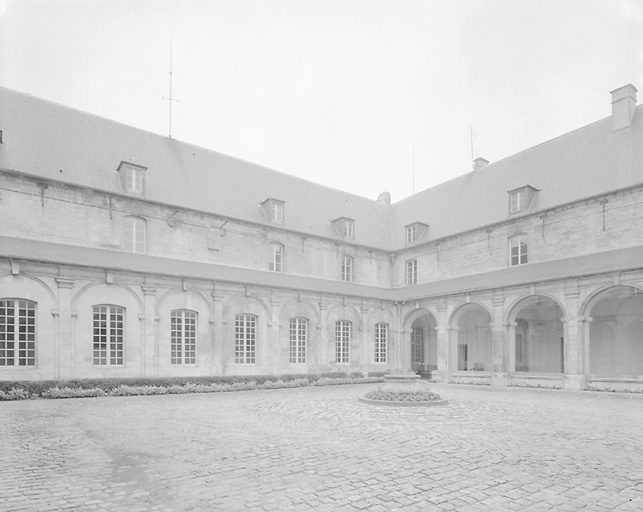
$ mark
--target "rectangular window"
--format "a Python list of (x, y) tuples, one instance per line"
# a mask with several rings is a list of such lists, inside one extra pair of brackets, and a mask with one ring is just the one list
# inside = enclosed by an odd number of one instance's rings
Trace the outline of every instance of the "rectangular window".
[(235, 316), (235, 363), (240, 364), (255, 364), (256, 344), (256, 317), (252, 315), (241, 314)]
[(140, 169), (131, 168), (127, 168), (125, 177), (126, 191), (135, 193), (142, 194), (143, 190), (143, 171)]
[(387, 363), (387, 354), (388, 332), (388, 325), (384, 323), (377, 323), (375, 326), (375, 363)]
[(31, 301), (15, 299), (0, 300), (0, 366), (36, 366), (36, 353), (35, 349), (36, 341), (36, 303)]
[(308, 322), (305, 318), (294, 318), (290, 320), (290, 364), (306, 363), (307, 340)]
[(526, 207), (527, 191), (524, 189), (523, 189), (512, 192), (510, 198), (510, 213), (518, 213), (524, 210)]
[(421, 327), (413, 327), (411, 333), (411, 363), (424, 363), (424, 329)]
[(417, 260), (410, 260), (406, 262), (406, 284), (408, 285), (417, 284)]
[(343, 227), (343, 235), (344, 237), (349, 239), (353, 239), (354, 235), (354, 222), (351, 220), (345, 220)]
[(171, 313), (171, 364), (196, 364), (196, 343), (197, 321), (197, 312), (186, 310), (173, 310)]
[(335, 341), (336, 351), (335, 359), (337, 363), (349, 363), (349, 350), (350, 342), (351, 322), (343, 320), (336, 322), (336, 332)]
[(97, 366), (116, 365), (123, 365), (124, 334), (124, 308), (116, 306), (101, 305), (93, 307), (93, 364)]
[(347, 282), (352, 282), (353, 278), (353, 258), (348, 256), (343, 256), (342, 260), (342, 264), (341, 273), (342, 281)]
[(125, 224), (124, 235), (124, 250), (137, 253), (146, 253), (146, 224), (144, 219), (136, 217), (126, 217), (124, 220)]
[(518, 236), (512, 238), (510, 242), (510, 256), (511, 266), (515, 266), (525, 264), (528, 262), (528, 248), (527, 244), (526, 237), (522, 236)]
[(283, 254), (283, 246), (279, 244), (272, 244), (272, 257), (269, 263), (269, 270), (275, 272), (282, 272)]
[(406, 229), (406, 244), (411, 243), (416, 241), (416, 227), (417, 226), (413, 225), (411, 226), (407, 226)]
[(284, 219), (284, 207), (283, 203), (276, 202), (272, 201), (270, 205), (271, 218), (272, 222), (283, 223)]

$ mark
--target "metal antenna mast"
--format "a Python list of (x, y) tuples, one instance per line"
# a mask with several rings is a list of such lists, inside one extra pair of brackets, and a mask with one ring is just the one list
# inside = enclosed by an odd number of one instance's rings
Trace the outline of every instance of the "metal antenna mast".
[(173, 55), (173, 35), (171, 32), (170, 51), (170, 58), (169, 81), (169, 97), (163, 97), (164, 100), (168, 100), (169, 104), (169, 138), (172, 138), (172, 102), (174, 101), (178, 102), (179, 100), (172, 97), (172, 83), (173, 65), (172, 61)]

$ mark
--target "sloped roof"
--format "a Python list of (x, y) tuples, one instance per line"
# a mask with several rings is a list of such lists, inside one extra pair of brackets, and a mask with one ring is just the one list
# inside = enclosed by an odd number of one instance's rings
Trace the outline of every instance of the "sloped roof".
[(429, 189), (394, 204), (392, 208), (391, 239), (394, 247), (404, 247), (404, 226), (417, 221), (431, 225), (423, 240), (434, 240), (508, 220), (508, 191), (528, 185), (540, 190), (536, 194), (528, 214), (593, 196), (643, 183), (643, 104), (637, 108), (630, 128), (611, 133), (611, 117), (606, 118)]
[(117, 193), (122, 192), (115, 171), (123, 160), (146, 168), (145, 199), (180, 207), (184, 207), (260, 224), (269, 224), (259, 204), (269, 196), (285, 202), (285, 219), (283, 228), (312, 235), (339, 238), (330, 221), (340, 216), (349, 217), (356, 220), (354, 242), (362, 245), (385, 248), (389, 246), (388, 231), (380, 227), (388, 224), (390, 206), (338, 190), (333, 189), (206, 149), (138, 129), (11, 90), (0, 88), (0, 128), (3, 132), (4, 143), (0, 148), (0, 168), (22, 172), (40, 177)]
[(68, 245), (29, 239), (0, 236), (1, 257), (32, 261), (95, 268), (116, 271), (150, 274), (164, 276), (211, 280), (220, 283), (233, 283), (255, 286), (286, 289), (379, 299), (387, 299), (390, 289), (344, 282), (221, 265), (173, 259), (126, 252)]
[(165, 276), (213, 280), (213, 281), (279, 288), (383, 300), (412, 300), (539, 283), (549, 281), (641, 269), (643, 265), (643, 246), (607, 251), (564, 259), (526, 265), (397, 289), (381, 288), (350, 283), (219, 265), (151, 256), (126, 252), (74, 246), (28, 239), (0, 236), (0, 245), (3, 257), (24, 260)]

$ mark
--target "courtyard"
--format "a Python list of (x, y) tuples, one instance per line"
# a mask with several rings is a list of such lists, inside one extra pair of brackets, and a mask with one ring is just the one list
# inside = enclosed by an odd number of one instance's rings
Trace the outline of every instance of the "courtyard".
[(512, 511), (638, 511), (643, 508), (643, 395), (446, 385), (433, 384), (430, 388), (451, 402), (443, 407), (398, 408), (361, 404), (357, 399), (378, 385), (368, 384), (225, 393), (6, 402), (0, 402), (0, 510), (5, 511), (247, 511)]

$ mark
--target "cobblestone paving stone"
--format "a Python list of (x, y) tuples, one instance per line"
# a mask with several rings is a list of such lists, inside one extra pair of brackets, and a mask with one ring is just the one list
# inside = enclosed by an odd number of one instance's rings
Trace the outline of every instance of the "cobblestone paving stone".
[(413, 512), (440, 511), (643, 511), (643, 395), (443, 385), (434, 384), (430, 388), (451, 401), (445, 408), (400, 408), (366, 405), (356, 400), (376, 385), (339, 386), (210, 394), (0, 402), (0, 511), (126, 511), (130, 512), (219, 511)]

